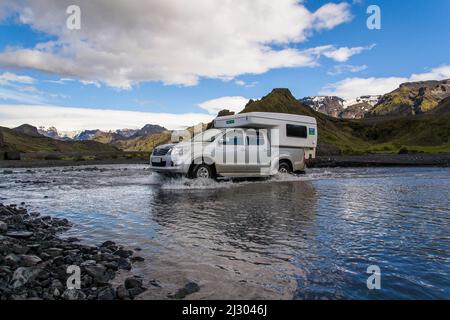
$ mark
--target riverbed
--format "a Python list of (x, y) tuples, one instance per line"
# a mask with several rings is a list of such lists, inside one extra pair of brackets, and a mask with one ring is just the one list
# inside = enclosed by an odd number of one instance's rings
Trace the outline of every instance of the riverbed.
[[(400, 168), (311, 168), (305, 175), (276, 177), (269, 180), (231, 182), (179, 179), (165, 179), (149, 171), (146, 165), (101, 165), (91, 166), (0, 170), (0, 203), (25, 203), (26, 209), (72, 220), (75, 226), (62, 237), (77, 237), (87, 244), (96, 244), (112, 239), (131, 248), (138, 248), (145, 259), (133, 268), (133, 272), (144, 277), (149, 289), (142, 295), (142, 299), (163, 299), (188, 282), (198, 283), (201, 289), (186, 298), (193, 299), (448, 299), (450, 295), (450, 168), (428, 167)], [(377, 265), (381, 271), (381, 289), (367, 289), (367, 267)]]

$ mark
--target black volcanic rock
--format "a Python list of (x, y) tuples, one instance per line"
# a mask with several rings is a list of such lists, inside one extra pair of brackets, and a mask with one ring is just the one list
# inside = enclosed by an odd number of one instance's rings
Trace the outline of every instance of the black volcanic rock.
[[(37, 299), (52, 300), (102, 300), (131, 299), (146, 290), (138, 277), (127, 279), (121, 288), (130, 288), (119, 295), (113, 287), (111, 282), (117, 273), (117, 264), (125, 265), (127, 269), (131, 269), (131, 261), (127, 258), (111, 254), (118, 246), (112, 241), (106, 242), (100, 246), (89, 246), (76, 243), (68, 239), (62, 239), (58, 235), (71, 227), (71, 223), (65, 219), (54, 218), (30, 214), (26, 209), (12, 205), (6, 206), (0, 203), (0, 221), (3, 227), (0, 231), (0, 300), (33, 300)], [(79, 266), (81, 286), (79, 289), (70, 288), (66, 286), (69, 275), (68, 269), (72, 265)]]

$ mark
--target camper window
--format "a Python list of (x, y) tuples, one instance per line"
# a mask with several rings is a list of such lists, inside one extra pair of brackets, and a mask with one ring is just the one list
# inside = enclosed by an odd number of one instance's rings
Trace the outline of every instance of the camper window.
[(239, 131), (235, 131), (233, 132), (227, 132), (224, 137), (222, 144), (225, 145), (243, 145), (244, 143), (243, 133)]
[(288, 124), (286, 126), (286, 134), (288, 137), (307, 138), (307, 127), (305, 126)]
[(213, 142), (223, 131), (216, 129), (211, 129), (204, 131), (194, 136), (192, 140), (194, 142)]
[(262, 134), (258, 131), (252, 130), (250, 130), (246, 132), (247, 138), (247, 145), (264, 145), (264, 143), (265, 143), (263, 134)]

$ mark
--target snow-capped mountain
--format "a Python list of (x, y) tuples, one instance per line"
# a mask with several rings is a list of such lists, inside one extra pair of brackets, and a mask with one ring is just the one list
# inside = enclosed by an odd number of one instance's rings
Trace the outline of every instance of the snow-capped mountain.
[(346, 100), (336, 96), (309, 96), (299, 100), (301, 102), (311, 107), (316, 111), (338, 118), (357, 119), (364, 117), (365, 113), (370, 111), (379, 101), (381, 97), (380, 95), (364, 95), (366, 96), (361, 96), (354, 99)]
[(39, 135), (40, 134), (47, 137), (58, 140), (65, 140), (63, 141), (71, 140), (78, 134), (82, 131), (59, 131), (53, 126), (47, 128), (43, 126), (42, 126), (38, 128)]
[(73, 140), (91, 140), (96, 134), (100, 132), (100, 130), (96, 129), (92, 130), (86, 130), (82, 131), (73, 137)]
[(379, 101), (381, 97), (381, 95), (364, 95), (366, 96), (361, 96), (354, 99), (346, 100), (345, 100), (343, 104), (344, 108), (346, 108), (349, 106), (356, 105), (354, 104), (366, 103), (372, 106), (372, 107), (376, 105)]
[(98, 129), (88, 130), (66, 131), (59, 131), (53, 126), (47, 128), (43, 126), (39, 127), (36, 134), (39, 134), (53, 139), (66, 141), (71, 140), (79, 141), (90, 140), (94, 140), (97, 136), (108, 135), (112, 136), (116, 139), (126, 139), (143, 136), (151, 134), (158, 133), (166, 130), (163, 126), (148, 124), (143, 127), (139, 129), (119, 129), (111, 131), (102, 131)]

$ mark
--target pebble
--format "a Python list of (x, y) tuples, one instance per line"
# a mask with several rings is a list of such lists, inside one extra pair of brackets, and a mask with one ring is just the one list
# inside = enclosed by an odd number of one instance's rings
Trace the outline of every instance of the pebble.
[(11, 231), (6, 233), (6, 236), (16, 238), (31, 238), (29, 237), (33, 236), (33, 232), (25, 231)]
[(8, 226), (5, 222), (1, 221), (0, 222), (0, 232), (2, 233), (7, 231), (8, 230)]
[(182, 288), (178, 290), (175, 294), (171, 295), (169, 295), (170, 298), (177, 299), (182, 299), (186, 297), (186, 296), (199, 291), (200, 289), (199, 285), (197, 283), (193, 282), (189, 282)]
[(126, 289), (130, 289), (135, 288), (142, 287), (142, 279), (135, 277), (130, 277), (125, 280), (125, 287)]
[(34, 266), (42, 262), (42, 259), (37, 256), (33, 255), (21, 255), (20, 258), (20, 262), (24, 265), (28, 267)]

